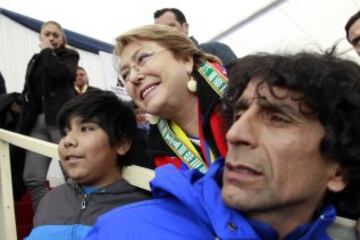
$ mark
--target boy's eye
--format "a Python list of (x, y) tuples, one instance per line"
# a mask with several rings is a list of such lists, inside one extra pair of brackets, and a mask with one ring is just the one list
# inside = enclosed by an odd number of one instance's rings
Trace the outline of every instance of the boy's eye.
[(81, 127), (81, 132), (89, 132), (93, 130), (94, 130), (94, 128), (90, 126), (86, 125), (85, 125)]
[(60, 132), (61, 136), (63, 137), (67, 135), (70, 130), (69, 128), (63, 128), (65, 129), (61, 129)]

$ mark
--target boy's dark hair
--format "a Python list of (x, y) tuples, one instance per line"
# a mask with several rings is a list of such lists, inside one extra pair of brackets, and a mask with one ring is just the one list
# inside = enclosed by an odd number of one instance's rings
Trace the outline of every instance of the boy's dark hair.
[(165, 13), (167, 12), (171, 12), (175, 14), (176, 19), (180, 24), (187, 23), (185, 16), (179, 9), (175, 8), (165, 8), (158, 10), (154, 12), (154, 19), (156, 19), (160, 17)]
[[(229, 83), (224, 99), (224, 114), (229, 124), (231, 124), (235, 103), (244, 91), (249, 81), (255, 77), (261, 79), (259, 85), (265, 83), (269, 86), (270, 91), (274, 97), (279, 98), (272, 89), (274, 86), (296, 91), (302, 93), (302, 97), (298, 98), (300, 111), (306, 114), (315, 114), (325, 129), (325, 135), (320, 144), (320, 151), (334, 161), (339, 163), (343, 167), (348, 184), (342, 192), (336, 193), (328, 193), (324, 200), (324, 204), (331, 202), (337, 205), (338, 210), (345, 216), (354, 218), (359, 216), (360, 212), (360, 89), (360, 66), (353, 62), (335, 57), (332, 53), (319, 54), (315, 53), (301, 53), (292, 55), (277, 55), (263, 54), (251, 55), (237, 60), (228, 65)], [(304, 106), (310, 107), (311, 112), (305, 110)]]
[(360, 18), (360, 11), (357, 12), (353, 15), (350, 17), (345, 26), (346, 36), (347, 40), (351, 43), (349, 37), (349, 31), (351, 26), (354, 22)]
[[(94, 121), (106, 132), (109, 138), (109, 143), (111, 147), (118, 143), (127, 140), (132, 142), (136, 132), (136, 122), (134, 113), (131, 104), (120, 100), (112, 91), (104, 91), (96, 89), (97, 90), (90, 91), (82, 95), (75, 97), (67, 102), (61, 109), (57, 116), (57, 125), (61, 133), (63, 133), (65, 128), (69, 127), (71, 118), (75, 116), (82, 118), (83, 122)], [(118, 157), (118, 166), (120, 167), (131, 164), (131, 157), (132, 148), (124, 155)]]

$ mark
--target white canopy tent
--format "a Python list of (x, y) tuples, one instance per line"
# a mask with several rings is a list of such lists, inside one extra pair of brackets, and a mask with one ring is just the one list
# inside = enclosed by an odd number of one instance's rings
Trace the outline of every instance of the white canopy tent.
[(360, 0), (344, 0), (340, 1), (334, 0), (279, 0), (277, 1), (272, 1), (262, 6), (257, 10), (211, 38), (213, 40), (220, 40), (225, 42), (232, 46), (238, 55), (241, 56), (254, 52), (264, 51), (269, 52), (294, 52), (302, 50), (313, 50), (315, 51), (328, 49), (336, 43), (338, 43), (338, 53), (355, 61), (359, 61), (354, 50), (346, 40), (344, 27), (349, 17), (360, 9)]
[[(1, 54), (0, 69), (6, 81), (7, 92), (21, 92), (24, 84), (26, 67), (33, 54), (40, 51), (38, 38), (39, 33), (22, 24), (8, 15), (13, 13), (3, 9), (0, 11), (0, 52)], [(101, 49), (94, 49), (90, 51), (74, 47), (70, 45), (69, 47), (74, 49), (79, 52), (80, 58), (79, 65), (84, 67), (90, 77), (90, 85), (105, 89), (113, 89), (116, 85), (117, 75), (112, 65), (113, 59), (111, 50), (104, 51)], [(79, 35), (79, 41), (88, 41), (87, 37)], [(109, 49), (113, 49), (110, 44), (104, 45)]]
[[(190, 33), (200, 42), (212, 40), (220, 41), (229, 45), (239, 57), (256, 52), (283, 52), (305, 50), (322, 50), (327, 49), (335, 43), (339, 43), (339, 52), (345, 57), (360, 61), (350, 45), (345, 39), (344, 25), (349, 17), (360, 9), (360, 0), (264, 0), (240, 1), (224, 0), (220, 2), (213, 1), (161, 0), (135, 0), (125, 3), (109, 0), (99, 2), (80, 0), (76, 1), (64, 0), (60, 3), (53, 0), (2, 0), (2, 4), (6, 9), (44, 21), (51, 19), (59, 22), (67, 29), (113, 44), (116, 36), (131, 28), (153, 22), (153, 11), (165, 7), (177, 7), (184, 12), (190, 25)], [(18, 91), (22, 89), (27, 61), (38, 49), (37, 34), (0, 15), (0, 70), (6, 78), (8, 91)], [(112, 60), (110, 55), (106, 53), (94, 54), (79, 50), (81, 56), (80, 65), (86, 68), (89, 74), (91, 84), (102, 88), (109, 89), (116, 84), (116, 74), (112, 66)], [(20, 55), (15, 58), (14, 53)]]
[[(51, 19), (58, 21), (66, 28), (109, 43), (113, 44), (115, 37), (120, 33), (136, 26), (152, 23), (153, 11), (165, 7), (176, 7), (183, 11), (190, 25), (190, 34), (195, 36), (201, 42), (215, 40), (223, 41), (229, 44), (235, 51), (239, 57), (255, 51), (274, 51), (278, 48), (295, 44), (301, 46), (315, 45), (325, 48), (344, 37), (344, 25), (350, 16), (360, 9), (360, 0), (262, 0), (242, 1), (224, 0), (220, 1), (206, 0), (193, 1), (185, 0), (134, 0), (126, 2), (119, 2), (114, 0), (96, 1), (76, 0), (78, 1), (64, 0), (60, 2), (53, 0), (2, 0), (1, 7), (44, 21)], [(344, 49), (350, 49), (349, 44), (345, 44)]]

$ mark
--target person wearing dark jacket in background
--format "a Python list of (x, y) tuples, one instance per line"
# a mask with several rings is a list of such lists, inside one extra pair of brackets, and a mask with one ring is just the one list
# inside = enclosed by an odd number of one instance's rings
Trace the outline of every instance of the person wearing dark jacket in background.
[[(16, 92), (5, 94), (0, 94), (0, 127), (9, 131), (15, 131), (18, 123), (21, 110), (21, 94)], [(26, 188), (23, 179), (23, 174), (25, 155), (25, 150), (12, 144), (10, 144), (11, 175), (14, 199), (16, 200), (20, 200), (25, 192), (26, 192)]]
[(2, 75), (0, 71), (0, 95), (2, 94), (6, 94), (7, 92), (5, 82), (5, 80)]
[[(178, 9), (174, 8), (164, 8), (154, 12), (154, 18), (155, 24), (161, 24), (170, 26), (187, 35), (188, 35), (189, 25), (184, 14)], [(232, 61), (236, 59), (236, 55), (235, 54), (230, 47), (223, 43), (217, 42), (208, 42), (199, 44), (195, 38), (192, 36), (189, 38), (202, 50), (207, 53), (217, 56), (222, 62), (224, 66), (225, 66)]]
[[(60, 140), (60, 136), (55, 126), (55, 118), (60, 108), (70, 99), (75, 96), (73, 84), (79, 58), (79, 54), (75, 51), (66, 47), (66, 38), (63, 30), (60, 24), (54, 21), (48, 21), (42, 25), (39, 38), (41, 51), (33, 56), (28, 65), (26, 73), (24, 89), (22, 93), (24, 100), (22, 116), (21, 132), (29, 135), (32, 137), (56, 143)], [(24, 171), (24, 181), (31, 194), (34, 212), (38, 204), (47, 191), (46, 184), (46, 178), (51, 159), (46, 157), (27, 150)]]
[(83, 67), (79, 66), (78, 65), (76, 72), (76, 77), (74, 83), (74, 88), (76, 92), (76, 95), (81, 95), (91, 90), (98, 89), (89, 85), (89, 79), (86, 71)]

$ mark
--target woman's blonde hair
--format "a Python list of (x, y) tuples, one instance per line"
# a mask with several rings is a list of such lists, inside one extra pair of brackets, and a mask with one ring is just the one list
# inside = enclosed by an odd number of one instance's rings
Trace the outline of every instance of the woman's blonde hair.
[[(67, 41), (66, 36), (64, 30), (60, 24), (58, 22), (50, 20), (51, 21), (44, 22), (41, 27), (41, 31), (43, 30), (45, 26), (50, 25), (54, 25), (60, 30), (61, 36), (63, 40), (63, 42), (60, 46), (61, 48), (65, 48), (67, 43)], [(41, 35), (41, 32), (40, 33)]]
[(194, 61), (194, 68), (197, 68), (201, 62), (208, 61), (213, 61), (221, 63), (221, 61), (215, 56), (206, 53), (199, 49), (192, 41), (189, 37), (171, 27), (165, 25), (155, 24), (151, 24), (136, 28), (124, 33), (116, 38), (116, 45), (114, 51), (114, 53), (119, 59), (123, 51), (126, 46), (131, 43), (143, 40), (148, 41), (154, 41), (169, 50), (173, 54), (176, 59), (184, 59), (187, 57), (192, 56)]

